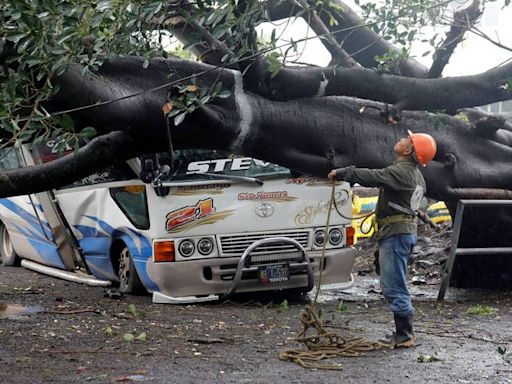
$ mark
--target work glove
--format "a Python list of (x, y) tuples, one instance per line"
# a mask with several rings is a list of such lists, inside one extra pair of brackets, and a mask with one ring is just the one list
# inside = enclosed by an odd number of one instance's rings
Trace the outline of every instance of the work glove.
[(336, 169), (331, 171), (328, 175), (329, 180), (334, 180), (332, 179), (349, 181), (352, 175), (355, 168), (355, 166), (347, 166), (349, 167), (344, 167)]

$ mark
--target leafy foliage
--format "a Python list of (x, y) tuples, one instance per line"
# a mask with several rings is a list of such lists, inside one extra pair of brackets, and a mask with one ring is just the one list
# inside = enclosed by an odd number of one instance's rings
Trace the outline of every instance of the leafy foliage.
[[(228, 53), (222, 59), (223, 63), (240, 61), (261, 53), (265, 54), (271, 78), (277, 75), (283, 66), (294, 61), (288, 55), (290, 50), (297, 52), (297, 39), (290, 39), (286, 52), (279, 52), (280, 37), (275, 27), (269, 36), (256, 34), (256, 28), (269, 21), (267, 2), (256, 0), (228, 0), (224, 1), (204, 0), (175, 0), (168, 2), (149, 0), (136, 1), (126, 0), (15, 0), (0, 3), (0, 19), (4, 28), (0, 31), (0, 119), (3, 129), (0, 135), (5, 139), (4, 144), (44, 139), (55, 134), (74, 146), (79, 140), (96, 134), (91, 127), (76, 133), (71, 118), (65, 116), (53, 117), (44, 109), (45, 101), (59, 91), (53, 80), (66, 71), (70, 63), (82, 64), (84, 74), (96, 70), (109, 56), (134, 55), (144, 57), (142, 69), (147, 67), (151, 58), (175, 54), (193, 60), (193, 56), (184, 51), (202, 44), (201, 34), (192, 35), (184, 47), (171, 46), (173, 19), (180, 17), (202, 29), (221, 42)], [(443, 21), (445, 2), (432, 0), (404, 0), (364, 1), (355, 0), (362, 10), (364, 21), (385, 39), (399, 46), (399, 51), (392, 51), (378, 57), (380, 71), (391, 71), (398, 63), (409, 55), (412, 42), (421, 38), (421, 28)], [(217, 97), (230, 97), (215, 85), (214, 89), (178, 93), (169, 99), (174, 104), (169, 114), (178, 125), (187, 114)], [(312, 12), (328, 14), (328, 28), (337, 29), (344, 9), (337, 0), (297, 1), (290, 1), (296, 8), (294, 17), (310, 18)], [(427, 40), (434, 49), (439, 45), (441, 36), (435, 35)], [(240, 69), (247, 71), (250, 65)], [(504, 0), (504, 6), (511, 2)]]
[(470, 314), (484, 316), (489, 316), (494, 314), (495, 313), (495, 309), (491, 307), (487, 306), (475, 305), (477, 306), (472, 306), (468, 308), (467, 313)]
[(216, 82), (210, 87), (201, 87), (196, 84), (197, 79), (193, 77), (191, 84), (187, 84), (179, 86), (172, 87), (169, 93), (169, 101), (163, 105), (163, 113), (169, 118), (173, 118), (174, 125), (177, 126), (182, 123), (186, 115), (192, 113), (198, 108), (210, 102), (216, 98), (227, 98), (231, 96), (231, 92), (227, 90), (222, 90), (222, 82)]
[[(169, 33), (162, 28), (165, 20), (172, 15), (165, 3), (156, 1), (134, 2), (122, 0), (103, 1), (51, 0), (18, 0), (0, 3), (0, 17), (4, 26), (0, 34), (0, 63), (5, 65), (0, 66), (0, 116), (2, 124), (12, 141), (26, 141), (38, 136), (52, 134), (67, 134), (66, 139), (77, 136), (69, 122), (69, 118), (50, 119), (42, 104), (59, 90), (53, 84), (53, 79), (63, 73), (71, 62), (77, 62), (83, 65), (84, 71), (95, 70), (109, 56), (120, 54), (129, 55), (139, 55), (148, 58), (161, 55), (164, 50), (164, 38)], [(55, 132), (55, 127), (59, 127), (63, 132)], [(88, 130), (86, 136), (93, 131)]]

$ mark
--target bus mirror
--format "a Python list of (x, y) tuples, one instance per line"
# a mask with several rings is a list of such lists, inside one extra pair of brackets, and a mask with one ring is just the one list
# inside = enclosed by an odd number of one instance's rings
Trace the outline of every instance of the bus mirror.
[(170, 190), (170, 187), (167, 186), (157, 185), (155, 186), (154, 187), (155, 192), (159, 197), (163, 197), (167, 196)]

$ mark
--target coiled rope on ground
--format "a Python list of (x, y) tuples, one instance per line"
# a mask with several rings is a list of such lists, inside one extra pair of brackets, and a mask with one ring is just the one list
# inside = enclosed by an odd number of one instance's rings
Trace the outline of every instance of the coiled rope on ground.
[[(304, 344), (307, 349), (301, 349), (287, 350), (280, 353), (279, 358), (282, 360), (287, 360), (292, 361), (306, 368), (337, 370), (344, 369), (340, 363), (327, 364), (318, 363), (322, 360), (333, 358), (341, 356), (346, 357), (353, 357), (360, 356), (362, 352), (366, 352), (390, 347), (385, 344), (378, 342), (373, 343), (368, 341), (363, 338), (348, 338), (340, 335), (335, 332), (328, 332), (324, 327), (324, 322), (317, 313), (315, 309), (319, 294), (325, 260), (325, 252), (327, 241), (324, 241), (319, 267), (320, 274), (316, 288), (316, 293), (313, 302), (306, 306), (299, 318), (303, 328), (299, 334), (294, 340)], [(335, 182), (333, 182), (325, 230), (327, 234), (330, 221), (331, 212), (335, 196)], [(307, 335), (311, 328), (316, 334)]]

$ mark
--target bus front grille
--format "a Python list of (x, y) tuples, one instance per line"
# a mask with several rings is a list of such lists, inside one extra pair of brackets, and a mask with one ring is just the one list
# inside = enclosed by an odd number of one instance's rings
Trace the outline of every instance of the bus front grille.
[[(220, 255), (226, 257), (241, 256), (248, 247), (255, 242), (261, 240), (276, 237), (286, 237), (295, 240), (307, 250), (308, 249), (310, 233), (309, 231), (282, 231), (280, 232), (245, 233), (241, 234), (225, 235), (219, 235), (220, 243)], [(297, 248), (292, 244), (284, 242), (279, 242), (275, 243), (263, 245), (255, 249), (251, 254), (254, 255), (265, 255), (297, 251)]]

